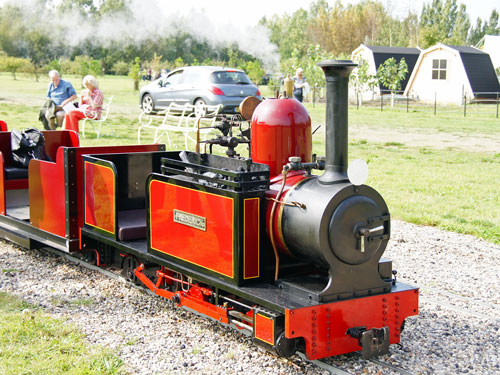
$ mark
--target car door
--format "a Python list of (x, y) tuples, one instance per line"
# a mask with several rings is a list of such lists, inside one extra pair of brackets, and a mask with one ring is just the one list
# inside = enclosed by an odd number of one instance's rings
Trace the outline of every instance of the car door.
[(186, 103), (193, 104), (195, 99), (199, 97), (205, 99), (204, 96), (205, 92), (201, 89), (205, 89), (207, 77), (207, 73), (206, 69), (202, 68), (194, 67), (189, 68), (191, 69), (186, 69), (183, 82), (183, 86), (184, 88), (180, 96), (181, 102), (178, 104), (184, 104)]
[(173, 102), (177, 103), (177, 99), (179, 96), (179, 92), (181, 89), (184, 72), (183, 70), (177, 70), (170, 73), (165, 79), (158, 81), (161, 87), (158, 91), (157, 96), (157, 100), (158, 106), (164, 108), (169, 106)]

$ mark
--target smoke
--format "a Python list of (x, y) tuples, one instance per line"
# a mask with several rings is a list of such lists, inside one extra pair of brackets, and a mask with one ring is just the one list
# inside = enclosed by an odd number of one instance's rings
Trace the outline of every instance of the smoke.
[[(278, 66), (279, 58), (275, 45), (269, 41), (269, 31), (261, 25), (242, 27), (230, 22), (223, 22), (211, 19), (207, 12), (203, 9), (187, 9), (182, 12), (176, 10), (168, 11), (156, 0), (130, 0), (128, 4), (129, 10), (128, 14), (115, 13), (92, 19), (83, 15), (77, 10), (70, 11), (60, 14), (43, 6), (36, 0), (18, 0), (9, 2), (22, 9), (24, 25), (28, 30), (41, 30), (56, 41), (71, 47), (75, 47), (88, 40), (94, 41), (96, 45), (107, 47), (112, 43), (134, 43), (138, 45), (159, 37), (167, 37), (182, 33), (188, 33), (201, 42), (206, 42), (215, 47), (228, 46), (236, 43), (241, 50), (262, 60), (266, 69), (273, 70)], [(226, 9), (229, 19), (231, 19), (231, 9)], [(166, 8), (169, 2), (164, 2)], [(236, 17), (233, 22), (238, 22)]]

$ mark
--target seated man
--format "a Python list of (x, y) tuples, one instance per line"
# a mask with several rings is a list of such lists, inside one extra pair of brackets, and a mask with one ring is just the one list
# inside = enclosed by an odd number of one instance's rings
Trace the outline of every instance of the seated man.
[(59, 73), (55, 70), (49, 71), (49, 77), (51, 81), (48, 88), (47, 95), (46, 94), (48, 100), (44, 105), (40, 112), (40, 119), (44, 124), (44, 128), (53, 130), (56, 129), (55, 119), (57, 122), (57, 126), (61, 127), (64, 119), (65, 113), (63, 107), (68, 104), (77, 99), (76, 92), (71, 83), (68, 81), (61, 79)]

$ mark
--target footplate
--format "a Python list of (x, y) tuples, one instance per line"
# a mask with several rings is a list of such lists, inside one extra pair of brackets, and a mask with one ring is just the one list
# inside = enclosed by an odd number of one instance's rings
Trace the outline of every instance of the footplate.
[(369, 359), (389, 352), (389, 327), (385, 326), (385, 327), (379, 329), (375, 328), (368, 330), (364, 327), (358, 327), (349, 329), (347, 333), (350, 336), (358, 339), (359, 344), (362, 348), (362, 359)]

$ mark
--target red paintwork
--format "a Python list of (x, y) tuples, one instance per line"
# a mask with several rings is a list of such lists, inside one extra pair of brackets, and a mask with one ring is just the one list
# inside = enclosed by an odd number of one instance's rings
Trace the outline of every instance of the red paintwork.
[(312, 360), (346, 353), (361, 350), (357, 339), (345, 334), (349, 328), (364, 326), (368, 329), (388, 326), (390, 331), (390, 344), (398, 343), (400, 339), (400, 327), (406, 317), (418, 314), (418, 288), (405, 291), (330, 303), (326, 304), (285, 311), (285, 337), (290, 338), (304, 337), (306, 344), (306, 354), (308, 359)]
[(244, 279), (247, 279), (259, 277), (259, 246), (260, 238), (259, 240), (260, 218), (260, 199), (257, 198), (244, 199)]
[(255, 316), (254, 333), (255, 338), (259, 339), (271, 345), (274, 345), (274, 320), (265, 316), (261, 314), (257, 313)]
[(253, 114), (251, 124), (251, 157), (254, 162), (269, 164), (271, 178), (281, 173), (283, 164), (288, 163), (288, 158), (292, 156), (300, 156), (303, 162), (311, 162), (312, 156), (312, 148), (311, 119), (306, 109), (301, 103), (294, 99), (267, 99), (258, 105)]
[(85, 162), (85, 223), (108, 232), (114, 234), (116, 230), (115, 215), (115, 203), (116, 199), (115, 188), (115, 174), (112, 168), (88, 162)]
[[(150, 228), (151, 248), (164, 253), (218, 273), (232, 278), (234, 274), (233, 229), (234, 224), (233, 199), (155, 180), (150, 183)], [(182, 224), (174, 222), (174, 209), (190, 214), (199, 216), (206, 219), (206, 231), (195, 228)]]
[[(6, 206), (5, 199), (5, 190), (28, 189), (28, 179), (14, 180), (5, 180), (4, 167), (6, 166), (10, 166), (12, 162), (11, 137), (11, 132), (6, 131), (0, 133), (0, 152), (2, 156), (0, 164), (0, 213), (4, 215)], [(57, 150), (60, 146), (78, 146), (78, 137), (75, 132), (63, 131), (42, 131), (44, 136), (46, 153), (50, 158), (55, 159)]]
[[(277, 204), (275, 211), (273, 225), (274, 234), (277, 247), (280, 252), (291, 255), (281, 235), (280, 224), (280, 212), (282, 208), (281, 204)], [(283, 202), (288, 191), (298, 183), (309, 177), (304, 176), (305, 171), (292, 171), (287, 174), (284, 188), (279, 202)], [(283, 175), (279, 175), (271, 180), (270, 188), (265, 194), (266, 198), (271, 199), (275, 199), (281, 188), (283, 180)], [(271, 200), (266, 200), (266, 225), (267, 233), (270, 234), (270, 216), (272, 208), (274, 202)]]
[[(38, 160), (31, 160), (29, 168), (29, 180), (30, 218), (32, 225), (40, 229), (71, 239), (78, 239), (79, 228), (83, 227), (84, 216), (83, 205), (83, 154), (98, 154), (117, 153), (158, 151), (160, 145), (131, 145), (127, 146), (76, 147), (66, 150), (74, 152), (68, 167), (74, 173), (76, 179), (68, 181), (69, 187), (76, 190), (76, 200), (68, 202), (70, 212), (66, 213), (65, 177), (64, 156), (64, 148), (59, 148), (54, 162), (50, 162)], [(68, 221), (66, 216), (71, 217)], [(65, 230), (67, 224), (69, 229)]]
[(32, 160), (29, 165), (29, 177), (30, 183), (29, 190), (30, 212), (30, 222), (33, 226), (65, 238), (66, 230), (65, 199), (64, 170), (64, 149), (60, 148), (56, 157), (56, 163), (39, 160)]
[(141, 264), (135, 271), (135, 275), (153, 292), (158, 295), (171, 300), (177, 295), (178, 301), (178, 306), (184, 306), (228, 325), (229, 321), (226, 308), (219, 307), (206, 301), (206, 298), (211, 295), (211, 290), (204, 288), (176, 279), (177, 282), (187, 283), (188, 284), (189, 291), (183, 291), (171, 292), (160, 287), (165, 278), (171, 279), (173, 278), (157, 270), (158, 281), (155, 285), (142, 271), (144, 270), (144, 264)]
[(7, 124), (5, 121), (1, 120), (0, 121), (0, 131), (8, 131)]
[(4, 183), (5, 181), (5, 173), (4, 169), (5, 161), (4, 157), (3, 152), (0, 151), (0, 214), (5, 216), (6, 212), (5, 189)]

